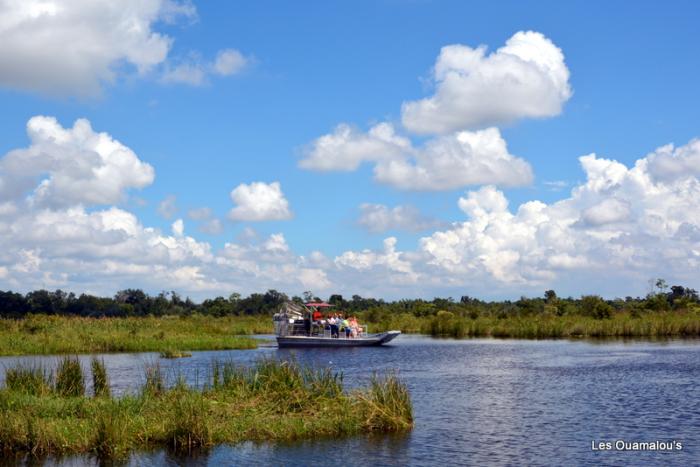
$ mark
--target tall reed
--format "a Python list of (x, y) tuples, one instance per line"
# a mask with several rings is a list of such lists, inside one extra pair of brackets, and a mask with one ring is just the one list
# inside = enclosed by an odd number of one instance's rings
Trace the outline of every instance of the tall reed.
[(165, 385), (164, 376), (159, 362), (154, 364), (150, 364), (145, 367), (145, 384), (143, 388), (143, 393), (152, 396), (159, 396), (165, 391)]
[(93, 382), (94, 397), (110, 397), (110, 388), (109, 381), (105, 365), (103, 359), (98, 359), (96, 356), (91, 361), (91, 366)]
[(55, 389), (58, 394), (62, 396), (74, 397), (83, 396), (85, 393), (85, 380), (82, 367), (77, 357), (66, 356), (59, 360), (56, 371), (56, 376)]
[(51, 372), (40, 365), (32, 366), (27, 366), (17, 362), (14, 367), (6, 368), (5, 373), (5, 385), (7, 389), (27, 394), (39, 396), (46, 395), (51, 391), (52, 383)]

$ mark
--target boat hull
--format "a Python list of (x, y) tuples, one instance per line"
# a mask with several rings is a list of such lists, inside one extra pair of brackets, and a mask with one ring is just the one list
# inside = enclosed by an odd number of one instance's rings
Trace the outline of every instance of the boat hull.
[(295, 347), (345, 347), (378, 346), (388, 343), (399, 335), (401, 331), (389, 331), (387, 332), (365, 337), (351, 338), (336, 338), (324, 337), (302, 336), (293, 336), (277, 337), (278, 348)]

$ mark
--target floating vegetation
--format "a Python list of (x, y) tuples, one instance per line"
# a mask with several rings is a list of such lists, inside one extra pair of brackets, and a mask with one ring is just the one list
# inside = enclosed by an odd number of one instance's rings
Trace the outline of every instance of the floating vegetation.
[(160, 353), (160, 357), (162, 358), (171, 359), (191, 357), (193, 355), (192, 354), (188, 352), (169, 349)]

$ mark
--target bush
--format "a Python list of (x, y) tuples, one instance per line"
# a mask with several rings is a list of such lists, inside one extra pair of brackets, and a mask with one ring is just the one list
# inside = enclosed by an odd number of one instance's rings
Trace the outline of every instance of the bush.
[(599, 296), (591, 295), (589, 296), (583, 296), (581, 299), (581, 313), (585, 316), (589, 316), (598, 319), (610, 318), (612, 316), (613, 308)]

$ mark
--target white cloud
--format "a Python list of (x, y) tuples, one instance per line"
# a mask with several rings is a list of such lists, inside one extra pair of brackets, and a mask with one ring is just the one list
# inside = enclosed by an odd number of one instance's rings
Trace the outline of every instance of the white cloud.
[(599, 203), (584, 210), (581, 215), (581, 219), (587, 224), (595, 226), (625, 221), (629, 219), (631, 212), (631, 205), (629, 201), (612, 198), (608, 198), (603, 200)]
[(370, 161), (374, 162), (386, 159), (400, 158), (412, 151), (410, 141), (406, 138), (396, 135), (393, 126), (388, 123), (381, 123), (372, 127), (366, 134), (346, 124), (341, 124), (336, 127), (333, 133), (322, 136), (314, 141), (304, 152), (305, 158), (300, 161), (299, 166), (306, 169), (325, 171), (337, 170), (344, 171), (352, 171), (357, 169), (362, 162)]
[(431, 217), (425, 216), (414, 206), (406, 205), (401, 205), (391, 208), (385, 205), (379, 204), (364, 203), (360, 207), (360, 216), (358, 220), (358, 224), (370, 232), (375, 233), (379, 233), (394, 230), (401, 230), (415, 232), (422, 231), (437, 227), (440, 223)]
[(230, 194), (232, 201), (237, 205), (229, 211), (229, 218), (235, 221), (253, 221), (286, 220), (292, 218), (292, 214), (289, 208), (289, 204), (281, 190), (279, 182), (275, 182), (268, 184), (261, 182), (254, 182), (250, 184), (241, 184), (233, 190)]
[(171, 84), (185, 84), (193, 86), (200, 86), (208, 83), (210, 75), (226, 76), (230, 76), (240, 72), (249, 64), (250, 60), (237, 50), (233, 49), (225, 49), (219, 51), (213, 61), (209, 62), (204, 61), (198, 53), (189, 54), (186, 58), (178, 62), (166, 64), (165, 69), (161, 77), (161, 82)]
[(649, 172), (655, 179), (671, 181), (681, 178), (690, 178), (700, 176), (700, 139), (694, 139), (686, 145), (676, 149), (672, 144), (663, 146), (647, 156), (649, 167)]
[[(113, 153), (104, 147), (119, 148), (120, 159), (138, 159), (124, 145), (86, 130), (77, 132), (87, 138), (77, 138), (73, 130), (56, 131), (54, 119), (44, 149), (36, 154), (55, 154), (55, 148), (73, 147), (71, 154), (80, 154), (89, 146), (95, 154), (77, 179), (86, 187), (82, 196), (68, 195), (49, 183), (54, 202), (46, 202), (35, 193), (38, 186), (45, 186), (38, 174), (18, 192), (10, 184), (38, 172), (21, 155), (29, 149), (12, 150), (1, 162), (2, 196), (0, 203), (0, 288), (24, 291), (39, 288), (60, 288), (77, 292), (90, 291), (109, 295), (122, 288), (141, 287), (152, 292), (171, 288), (199, 298), (236, 291), (247, 293), (275, 288), (292, 294), (309, 288), (318, 294), (341, 293), (394, 297), (466, 294), (484, 297), (512, 297), (553, 288), (562, 293), (644, 294), (648, 277), (665, 277), (669, 282), (695, 286), (700, 260), (700, 183), (693, 164), (696, 140), (677, 148), (662, 147), (630, 166), (591, 154), (580, 158), (586, 181), (574, 187), (568, 197), (550, 204), (532, 200), (512, 208), (503, 192), (491, 185), (466, 193), (456, 202), (466, 217), (423, 237), (416, 248), (401, 251), (395, 237), (386, 238), (381, 248), (346, 251), (331, 259), (316, 251), (304, 256), (297, 254), (281, 232), (262, 238), (249, 229), (237, 240), (215, 248), (186, 234), (183, 219), (176, 220), (168, 233), (143, 225), (134, 214), (116, 207), (100, 207), (105, 198), (121, 199), (120, 193), (97, 197), (90, 192), (99, 188), (102, 173), (93, 163)], [(290, 212), (278, 183), (257, 183), (234, 189), (239, 215), (264, 218)], [(52, 156), (51, 173), (62, 173), (85, 165), (82, 156), (65, 159)], [(140, 171), (140, 166), (132, 160), (121, 173), (123, 180)], [(203, 221), (212, 219), (210, 211), (195, 212)], [(380, 208), (375, 210), (393, 217), (395, 208)], [(83, 141), (96, 139), (103, 143), (90, 146)], [(667, 168), (679, 163), (686, 171)]]
[(486, 46), (474, 48), (463, 45), (451, 45), (443, 47), (433, 69), (433, 77), (436, 87), (435, 95), (421, 100), (405, 102), (402, 107), (402, 122), (408, 130), (419, 134), (446, 133), (463, 129), (484, 127), (527, 117), (548, 117), (560, 114), (563, 105), (570, 97), (572, 93), (569, 83), (569, 71), (564, 62), (564, 54), (550, 40), (540, 33), (531, 31), (515, 33), (498, 51), (486, 56)]
[(317, 139), (305, 150), (305, 158), (298, 164), (304, 168), (318, 170), (354, 170), (364, 161), (375, 163), (374, 173), (377, 181), (405, 190), (448, 190), (471, 185), (490, 184), (505, 186), (519, 186), (531, 184), (533, 177), (532, 170), (527, 162), (509, 153), (505, 142), (497, 128), (474, 131), (463, 131), (430, 139), (420, 147), (414, 147), (409, 140), (396, 134), (392, 125), (388, 123), (382, 123), (373, 127), (365, 134), (345, 125), (338, 126), (333, 134), (325, 135)]
[[(383, 241), (383, 251), (374, 251), (366, 249), (359, 252), (347, 251), (335, 258), (334, 263), (341, 270), (354, 272), (355, 281), (359, 280), (359, 276), (371, 273), (371, 277), (382, 276), (381, 282), (393, 284), (409, 285), (417, 282), (419, 275), (414, 271), (408, 254), (396, 251), (397, 238), (389, 237)], [(366, 284), (369, 278), (365, 276), (361, 281)]]
[[(573, 189), (570, 197), (549, 205), (538, 201), (522, 204), (515, 213), (509, 212), (505, 195), (492, 187), (485, 187), (460, 199), (459, 206), (470, 219), (421, 240), (421, 251), (427, 255), (427, 263), (452, 278), (459, 277), (463, 280), (490, 278), (494, 283), (508, 286), (562, 283), (567, 274), (580, 292), (583, 279), (609, 289), (612, 283), (620, 290), (629, 286), (630, 277), (641, 283), (650, 276), (665, 276), (687, 281), (700, 264), (700, 212), (697, 208), (700, 197), (700, 181), (695, 176), (662, 180), (656, 178), (655, 158), (666, 149), (661, 148), (649, 156), (638, 160), (631, 169), (615, 161), (590, 155), (579, 158), (588, 180)], [(688, 145), (677, 149), (677, 154), (690, 154), (695, 146), (695, 140)]]
[(167, 84), (184, 84), (194, 86), (199, 86), (204, 85), (207, 81), (207, 74), (205, 68), (198, 62), (186, 61), (173, 65), (167, 64), (160, 81)]
[(171, 219), (178, 212), (178, 208), (176, 203), (177, 199), (175, 195), (169, 195), (160, 202), (157, 209), (159, 214), (166, 219)]
[(107, 0), (7, 0), (0, 3), (0, 76), (0, 86), (55, 95), (71, 95), (86, 96), (99, 94), (102, 84), (113, 82), (125, 64), (136, 69), (141, 76), (165, 61), (173, 40), (166, 35), (153, 31), (153, 25), (162, 19), (171, 20), (178, 16), (192, 16), (196, 14), (191, 4), (160, 0), (126, 0), (119, 2)]
[(219, 51), (212, 66), (213, 72), (222, 76), (229, 76), (238, 73), (248, 64), (249, 60), (240, 51), (233, 49), (225, 49)]
[(177, 237), (182, 237), (184, 234), (184, 221), (181, 219), (177, 219), (172, 225), (171, 230), (172, 228), (172, 233)]
[(153, 168), (139, 159), (134, 152), (106, 133), (93, 132), (89, 120), (77, 119), (72, 128), (64, 128), (52, 117), (37, 116), (30, 119), (27, 124), (27, 132), (31, 143), (28, 148), (10, 151), (0, 161), (0, 199), (18, 199), (29, 192), (33, 203), (48, 206), (68, 206), (81, 203), (89, 205), (118, 203), (124, 199), (126, 191), (131, 188), (142, 188), (152, 183), (154, 176)]
[(492, 184), (511, 187), (532, 184), (533, 176), (530, 165), (522, 159), (509, 154), (506, 144), (497, 128), (490, 128), (473, 132), (463, 131), (451, 135), (441, 136), (427, 141), (423, 147), (415, 151), (413, 159), (405, 158), (380, 161), (375, 168), (375, 176), (378, 181), (406, 190), (447, 190), (471, 185)]

